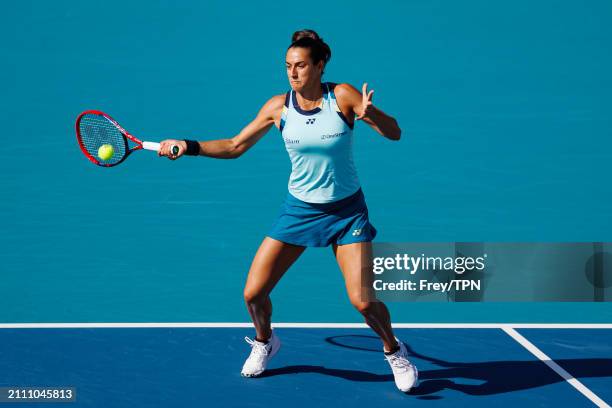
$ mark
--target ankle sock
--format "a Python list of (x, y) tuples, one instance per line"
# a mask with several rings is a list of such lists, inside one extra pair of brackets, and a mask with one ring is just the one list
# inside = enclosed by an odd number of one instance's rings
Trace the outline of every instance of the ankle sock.
[(400, 348), (399, 343), (395, 348), (390, 351), (384, 351), (384, 354), (387, 355), (391, 355), (395, 353), (400, 350)]

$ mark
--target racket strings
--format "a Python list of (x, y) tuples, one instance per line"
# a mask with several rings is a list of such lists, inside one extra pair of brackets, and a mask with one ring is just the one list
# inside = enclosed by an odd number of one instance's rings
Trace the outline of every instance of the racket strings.
[[(121, 161), (127, 153), (127, 143), (123, 134), (118, 130), (116, 126), (102, 115), (94, 114), (86, 114), (81, 119), (79, 124), (80, 136), (82, 142), (87, 152), (102, 164), (112, 165)], [(98, 156), (98, 149), (103, 145), (112, 145), (114, 152), (110, 159), (104, 160)]]

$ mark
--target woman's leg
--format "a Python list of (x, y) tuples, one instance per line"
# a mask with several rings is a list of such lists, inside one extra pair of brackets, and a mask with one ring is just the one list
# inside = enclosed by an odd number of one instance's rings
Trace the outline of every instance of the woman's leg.
[(384, 304), (375, 300), (374, 291), (372, 287), (372, 248), (370, 242), (333, 246), (334, 252), (345, 279), (347, 291), (351, 302), (364, 317), (367, 324), (379, 335), (383, 342), (386, 356), (392, 370), (397, 388), (406, 393), (414, 387), (418, 379), (418, 370), (408, 359), (408, 351), (403, 343), (398, 344), (393, 334), (388, 310)]
[(266, 237), (260, 246), (252, 262), (244, 290), (244, 298), (250, 315), (255, 326), (257, 336), (256, 340), (264, 342), (271, 337), (271, 326), (272, 304), (269, 295), (277, 283), (287, 270), (304, 251), (306, 247), (289, 244), (270, 238)]
[[(371, 284), (372, 264), (372, 247), (370, 242), (362, 242), (344, 245), (333, 245), (333, 250), (340, 268), (343, 274), (348, 295), (352, 304), (364, 317), (366, 322), (379, 336), (383, 342), (385, 351), (394, 351), (398, 349), (398, 344), (394, 336), (391, 324), (390, 315), (388, 310), (384, 303), (375, 300), (373, 290)], [(362, 282), (364, 276), (367, 280)]]

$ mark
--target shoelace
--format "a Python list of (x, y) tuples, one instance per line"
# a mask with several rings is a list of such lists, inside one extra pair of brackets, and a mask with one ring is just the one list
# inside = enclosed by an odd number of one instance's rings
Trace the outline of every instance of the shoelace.
[(401, 355), (394, 354), (385, 358), (388, 360), (392, 367), (402, 369), (408, 369), (412, 367), (412, 365), (408, 359)]
[(249, 337), (245, 337), (245, 341), (252, 347), (252, 350), (256, 355), (261, 357), (266, 356), (270, 353), (269, 352), (267, 345), (262, 343), (255, 340), (250, 339)]

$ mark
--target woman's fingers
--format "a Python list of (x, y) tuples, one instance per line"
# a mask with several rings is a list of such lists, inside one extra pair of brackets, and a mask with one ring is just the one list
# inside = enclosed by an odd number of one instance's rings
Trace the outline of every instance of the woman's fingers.
[(172, 159), (174, 158), (171, 151), (172, 146), (174, 145), (176, 141), (172, 140), (165, 140), (161, 142), (160, 143), (160, 148), (158, 154), (160, 156), (164, 156), (170, 158), (168, 159)]
[(364, 83), (362, 87), (362, 98), (365, 102), (365, 100), (370, 100), (372, 99), (372, 95), (374, 91), (375, 90), (370, 90), (368, 93), (367, 86), (368, 88), (368, 83)]
[(368, 93), (368, 82), (362, 84), (362, 112), (356, 118), (356, 120), (362, 120), (366, 117), (372, 106), (372, 99), (374, 90), (370, 90)]

